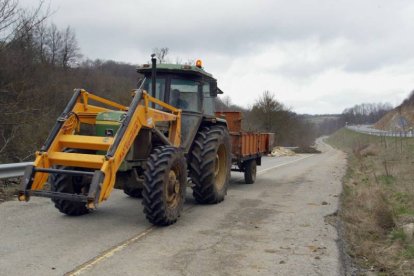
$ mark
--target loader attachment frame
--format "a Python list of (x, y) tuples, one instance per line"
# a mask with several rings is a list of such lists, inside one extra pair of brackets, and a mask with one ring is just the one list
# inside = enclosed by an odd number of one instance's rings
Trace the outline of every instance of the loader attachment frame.
[[(141, 88), (134, 91), (133, 99), (129, 107), (92, 94), (82, 89), (75, 89), (73, 96), (62, 113), (57, 120), (50, 134), (41, 148), (36, 154), (34, 165), (27, 167), (22, 182), (22, 186), (18, 196), (19, 201), (28, 201), (31, 195), (85, 202), (90, 210), (96, 208), (97, 204), (108, 198), (114, 187), (117, 172), (121, 164), (139, 132), (143, 128), (153, 129), (156, 134), (162, 138), (161, 140), (175, 147), (179, 147), (181, 142), (181, 110), (163, 102), (151, 96)], [(79, 175), (88, 175), (92, 178), (87, 195), (76, 195), (42, 190), (49, 174), (60, 173)], [(114, 137), (106, 137), (77, 135), (81, 124), (96, 124), (97, 113), (116, 110), (127, 111), (121, 123), (119, 128)], [(106, 155), (70, 153), (64, 151), (67, 147), (91, 150), (106, 150)], [(168, 138), (156, 128), (156, 122), (170, 122)], [(54, 168), (58, 165), (67, 166), (83, 169), (81, 170), (63, 170)], [(165, 111), (158, 110), (150, 107), (150, 102), (163, 107)], [(108, 107), (102, 107), (89, 104), (90, 100), (103, 104)]]

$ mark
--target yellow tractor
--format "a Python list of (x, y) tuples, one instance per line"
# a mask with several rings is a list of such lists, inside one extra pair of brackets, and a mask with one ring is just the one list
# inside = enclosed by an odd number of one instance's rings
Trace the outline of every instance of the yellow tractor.
[(198, 203), (212, 204), (221, 202), (227, 193), (231, 164), (231, 145), (226, 121), (215, 117), (213, 105), (218, 93), (222, 93), (212, 75), (203, 70), (200, 60), (195, 66), (189, 65), (157, 64), (156, 59), (152, 54), (151, 64), (145, 64), (136, 69), (142, 77), (139, 88), (133, 91), (133, 97), (130, 106), (125, 106), (92, 94), (82, 89), (77, 89), (53, 128), (49, 136), (36, 155), (35, 163), (26, 169), (18, 199), (22, 201), (28, 201), (32, 195), (51, 198), (58, 210), (68, 215), (76, 216), (85, 214), (95, 209), (102, 201), (107, 200), (115, 187), (123, 189), (126, 194), (133, 197), (141, 197), (145, 215), (150, 222), (156, 225), (169, 225), (175, 222), (180, 215), (184, 203), (187, 183), (192, 182), (193, 195)]

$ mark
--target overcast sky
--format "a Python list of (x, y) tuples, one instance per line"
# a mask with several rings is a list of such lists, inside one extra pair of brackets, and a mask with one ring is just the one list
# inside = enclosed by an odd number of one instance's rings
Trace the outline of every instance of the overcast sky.
[[(389, 102), (394, 105), (399, 104), (414, 88), (414, 1), (381, 0), (321, 0), (317, 1), (305, 0), (278, 1), (256, 0), (248, 1), (202, 0), (145, 0), (50, 0), (53, 13), (50, 19), (62, 29), (69, 25), (74, 29), (83, 55), (89, 58), (109, 59), (136, 64), (146, 63), (154, 47), (166, 47), (170, 49), (169, 60), (175, 63), (178, 58), (183, 61), (201, 58), (206, 70), (214, 75), (225, 94), (231, 97), (233, 103), (244, 106), (251, 105), (263, 91), (268, 90), (275, 94), (276, 98), (294, 111), (300, 113), (320, 114), (325, 113), (340, 113), (345, 108), (364, 102)], [(29, 6), (34, 0), (20, 0), (23, 5)]]

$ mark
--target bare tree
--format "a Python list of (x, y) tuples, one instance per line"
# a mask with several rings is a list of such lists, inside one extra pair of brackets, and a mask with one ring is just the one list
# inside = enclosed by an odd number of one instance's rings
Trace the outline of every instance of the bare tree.
[[(27, 39), (33, 37), (33, 31), (36, 27), (47, 19), (50, 14), (48, 6), (45, 10), (44, 4), (44, 0), (40, 0), (38, 6), (32, 10), (22, 9), (17, 9), (15, 15), (16, 19), (6, 28), (8, 30), (8, 34), (5, 38), (6, 41), (11, 38), (17, 40)], [(17, 4), (19, 2), (16, 0)]]
[(10, 133), (6, 133), (6, 131), (3, 127), (5, 126), (3, 126), (1, 130), (0, 129), (1, 138), (2, 138), (0, 142), (0, 154), (3, 153), (6, 149), (9, 143), (12, 141), (16, 134), (18, 127), (16, 126), (12, 126), (10, 131), (8, 132)]
[(389, 111), (392, 109), (392, 105), (388, 103), (362, 103), (346, 109), (343, 111), (342, 116), (345, 121), (351, 124), (358, 124), (375, 123), (381, 118)]
[(182, 58), (177, 56), (175, 59), (175, 64), (179, 65), (183, 63), (182, 60)]
[(187, 59), (187, 61), (183, 64), (188, 65), (193, 65), (197, 62), (195, 61), (197, 60), (191, 58)]
[(36, 8), (32, 10), (23, 9), (19, 8), (19, 0), (0, 0), (0, 43), (4, 44), (7, 41), (11, 39), (18, 39), (22, 36), (27, 38), (27, 34), (31, 32), (36, 26), (44, 21), (50, 14), (49, 7), (45, 9), (44, 4), (44, 0), (40, 0)]
[(275, 127), (271, 126), (273, 125), (272, 121), (274, 121), (277, 112), (282, 111), (284, 110), (284, 106), (276, 100), (275, 96), (269, 91), (264, 91), (262, 95), (257, 99), (255, 105), (254, 103), (252, 111), (257, 114), (259, 118), (261, 118), (263, 124), (266, 131), (270, 131)]
[(232, 104), (232, 101), (230, 97), (228, 96), (224, 96), (222, 99), (222, 103), (228, 108), (230, 108)]
[(77, 41), (74, 33), (69, 26), (65, 29), (62, 40), (61, 57), (61, 61), (62, 67), (66, 69), (67, 68), (72, 64), (80, 57), (79, 48), (77, 44)]
[(154, 48), (153, 51), (155, 54), (157, 58), (159, 63), (165, 63), (166, 61), (166, 56), (167, 56), (169, 52), (169, 48), (168, 47), (164, 47), (162, 48)]
[(265, 113), (269, 113), (283, 110), (283, 105), (277, 101), (274, 94), (269, 91), (264, 91), (263, 93), (258, 99), (255, 104), (256, 107), (262, 109)]
[(57, 64), (59, 53), (62, 48), (62, 36), (60, 32), (55, 24), (51, 24), (48, 31), (48, 42), (47, 42), (49, 49), (50, 53), (49, 62), (53, 65)]
[(47, 57), (49, 53), (48, 51), (47, 44), (47, 38), (48, 40), (47, 33), (47, 29), (44, 23), (43, 22), (37, 26), (36, 27), (34, 32), (35, 40), (39, 53), (39, 58), (41, 63), (45, 63), (47, 61)]
[(185, 61), (182, 61), (184, 60), (180, 57), (176, 57), (175, 61), (175, 65), (176, 64), (182, 65), (180, 64), (187, 65), (194, 65), (196, 62), (196, 60), (191, 58), (189, 58)]
[(18, 11), (19, 13), (18, 6), (18, 1), (14, 0), (0, 0), (0, 32), (3, 32), (9, 28), (15, 23), (18, 21)]

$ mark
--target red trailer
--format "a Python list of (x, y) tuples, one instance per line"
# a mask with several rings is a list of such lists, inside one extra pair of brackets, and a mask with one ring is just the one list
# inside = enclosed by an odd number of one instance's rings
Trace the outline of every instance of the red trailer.
[(241, 127), (242, 117), (242, 112), (231, 112), (227, 111), (225, 112), (216, 112), (216, 116), (221, 117), (226, 119), (231, 138), (232, 150), (232, 160), (233, 166), (232, 170), (235, 171), (244, 172), (244, 176), (246, 184), (251, 184), (255, 182), (256, 176), (256, 166), (261, 164), (261, 157), (266, 154), (270, 153), (273, 147), (274, 139), (274, 133), (262, 133), (246, 131), (243, 131)]

